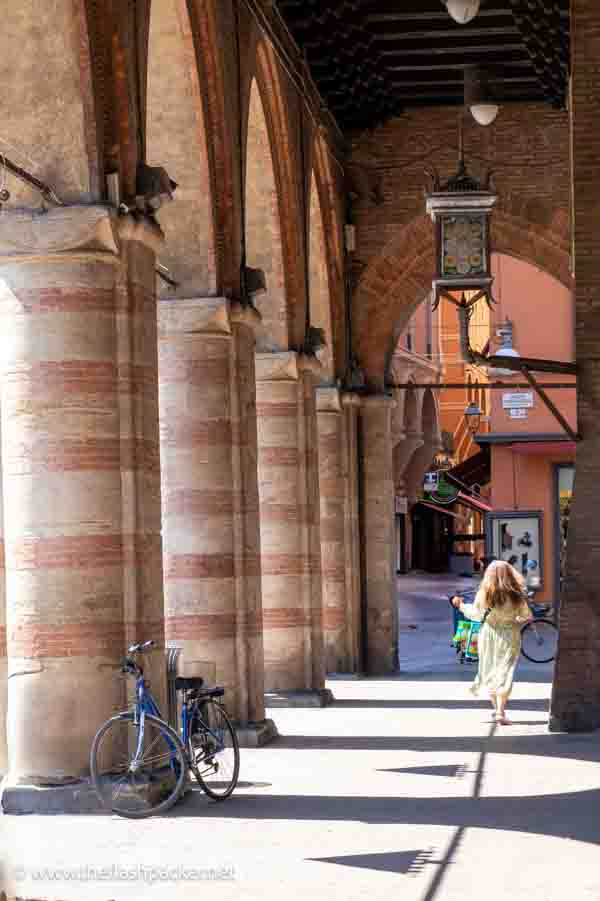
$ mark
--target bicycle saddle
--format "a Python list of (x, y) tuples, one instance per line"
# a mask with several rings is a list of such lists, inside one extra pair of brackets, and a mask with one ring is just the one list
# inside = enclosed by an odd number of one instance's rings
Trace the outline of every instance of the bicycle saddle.
[(175, 684), (176, 691), (193, 690), (202, 688), (204, 681), (202, 677), (176, 677)]

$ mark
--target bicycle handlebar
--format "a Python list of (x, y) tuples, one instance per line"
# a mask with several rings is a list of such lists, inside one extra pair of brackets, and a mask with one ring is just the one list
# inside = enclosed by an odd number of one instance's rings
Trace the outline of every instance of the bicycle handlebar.
[(130, 654), (143, 653), (151, 648), (155, 647), (156, 643), (154, 640), (148, 640), (148, 641), (140, 643), (133, 645), (129, 648), (127, 653)]

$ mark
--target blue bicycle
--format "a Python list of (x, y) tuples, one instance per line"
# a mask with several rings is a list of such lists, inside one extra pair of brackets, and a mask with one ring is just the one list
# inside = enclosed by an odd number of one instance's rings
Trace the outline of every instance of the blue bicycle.
[(223, 687), (205, 688), (201, 677), (176, 678), (176, 690), (183, 693), (180, 735), (164, 720), (144, 678), (143, 669), (134, 658), (155, 646), (154, 641), (131, 646), (121, 665), (121, 672), (136, 678), (134, 708), (113, 716), (100, 727), (92, 743), (90, 766), (93, 785), (103, 805), (119, 815), (132, 818), (142, 818), (163, 813), (173, 806), (184, 793), (190, 770), (206, 794), (215, 801), (223, 801), (232, 794), (239, 776), (239, 747), (236, 733), (219, 699), (225, 695)]

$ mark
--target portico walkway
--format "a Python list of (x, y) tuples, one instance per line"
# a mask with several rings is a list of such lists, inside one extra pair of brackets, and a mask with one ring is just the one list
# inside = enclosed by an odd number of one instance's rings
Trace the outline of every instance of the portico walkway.
[[(408, 607), (401, 605), (400, 649), (406, 670), (394, 679), (330, 680), (337, 702), (327, 709), (272, 710), (282, 737), (267, 749), (243, 751), (241, 785), (233, 798), (222, 806), (212, 805), (196, 791), (165, 818), (136, 822), (110, 817), (0, 817), (3, 845), (11, 859), (4, 872), (22, 878), (12, 891), (21, 898), (85, 899), (182, 898), (257, 901), (288, 899), (401, 899), (405, 901), (501, 901), (509, 897), (541, 901), (568, 895), (581, 901), (600, 897), (598, 866), (600, 790), (600, 738), (596, 735), (551, 735), (546, 730), (550, 667), (522, 666), (512, 704), (513, 727), (495, 727), (485, 702), (473, 702), (466, 690), (473, 671), (456, 663), (449, 646), (449, 613), (436, 591), (426, 590), (420, 603), (421, 622), (407, 620)], [(222, 868), (226, 879), (201, 883), (182, 874), (176, 885), (161, 880), (161, 867)], [(91, 868), (120, 867), (132, 875), (119, 881), (103, 881)], [(33, 878), (45, 866), (70, 879), (53, 884)], [(427, 658), (424, 649), (431, 638), (433, 650)], [(90, 881), (75, 881), (79, 873)]]

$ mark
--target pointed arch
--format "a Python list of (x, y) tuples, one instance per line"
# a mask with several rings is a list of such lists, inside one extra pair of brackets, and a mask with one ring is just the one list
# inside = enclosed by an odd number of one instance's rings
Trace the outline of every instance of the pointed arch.
[(269, 143), (270, 154), (273, 170), (280, 227), (280, 235), (283, 264), (283, 286), (285, 291), (289, 342), (290, 346), (299, 347), (303, 342), (305, 334), (307, 288), (304, 263), (306, 250), (303, 239), (302, 218), (300, 198), (301, 182), (301, 168), (298, 152), (297, 135), (293, 134), (290, 118), (290, 107), (284, 96), (283, 77), (272, 46), (261, 38), (256, 45), (255, 58), (255, 77), (250, 90), (249, 112), (252, 105), (252, 93), (256, 84), (262, 104)]
[(332, 362), (335, 373), (341, 376), (344, 372), (347, 353), (346, 342), (346, 304), (344, 274), (343, 227), (344, 218), (341, 202), (341, 193), (334, 177), (331, 156), (326, 144), (321, 136), (317, 135), (313, 144), (313, 177), (318, 197), (323, 230), (325, 259), (329, 284)]
[(287, 350), (290, 345), (290, 329), (285, 278), (285, 267), (281, 228), (279, 197), (265, 112), (258, 84), (255, 79), (251, 86), (249, 103), (246, 154), (245, 201), (246, 221), (246, 259), (249, 267), (262, 269), (266, 278), (266, 293), (257, 297), (255, 303), (262, 317), (262, 327), (257, 349), (265, 351)]
[(331, 282), (330, 278), (323, 216), (320, 196), (317, 186), (314, 169), (310, 178), (309, 200), (309, 294), (311, 321), (312, 325), (323, 330), (327, 345), (317, 353), (324, 370), (325, 378), (329, 381), (333, 380), (335, 375), (334, 349), (333, 344)]
[(190, 19), (186, 0), (153, 0), (149, 33), (147, 105), (147, 157), (149, 165), (162, 165), (178, 185), (174, 202), (163, 206), (156, 215), (167, 237), (161, 259), (179, 285), (175, 290), (161, 283), (161, 293), (166, 296), (194, 297), (214, 295), (217, 291), (217, 271), (213, 193), (200, 76), (196, 60)]
[[(359, 360), (371, 385), (381, 386), (385, 379), (386, 369), (396, 337), (406, 326), (414, 310), (430, 292), (435, 270), (434, 231), (429, 217), (422, 215), (400, 229), (379, 255), (371, 263), (361, 279), (353, 303), (353, 327)], [(519, 258), (545, 270), (566, 286), (572, 288), (570, 269), (570, 237), (569, 224), (562, 210), (551, 209), (541, 203), (524, 203), (508, 198), (493, 213), (491, 242), (494, 251)]]

